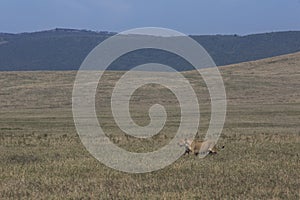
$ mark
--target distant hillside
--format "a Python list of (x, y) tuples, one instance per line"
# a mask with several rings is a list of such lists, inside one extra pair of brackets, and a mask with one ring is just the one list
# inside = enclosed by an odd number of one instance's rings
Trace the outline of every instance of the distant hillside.
[[(0, 71), (31, 70), (74, 70), (78, 69), (83, 60), (94, 47), (107, 38), (115, 34), (110, 32), (96, 32), (83, 30), (65, 29), (54, 29), (54, 30), (30, 33), (12, 34), (0, 33)], [(247, 36), (227, 35), (197, 36), (191, 36), (197, 41), (207, 50), (219, 66), (266, 58), (300, 51), (300, 31), (291, 31), (287, 32), (279, 32), (260, 34), (256, 34)], [(172, 66), (178, 70), (188, 70), (192, 68), (186, 61), (173, 54), (157, 50), (141, 50), (133, 52), (121, 57), (112, 64), (111, 69), (123, 70), (128, 69), (137, 65), (149, 62), (156, 62), (166, 64)]]

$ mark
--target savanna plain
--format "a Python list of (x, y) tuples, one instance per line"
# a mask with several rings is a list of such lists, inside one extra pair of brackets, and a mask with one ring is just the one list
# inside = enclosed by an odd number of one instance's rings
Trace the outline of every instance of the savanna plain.
[[(76, 131), (72, 114), (72, 90), (77, 71), (0, 72), (0, 199), (300, 199), (300, 53), (296, 53), (272, 58), (227, 66), (219, 67), (225, 85), (227, 97), (227, 115), (223, 131), (217, 145), (226, 147), (215, 155), (210, 155), (203, 159), (190, 155), (183, 156), (174, 163), (161, 170), (144, 174), (132, 174), (120, 172), (109, 168), (95, 159), (83, 146)], [(110, 97), (116, 82), (124, 72), (118, 71), (107, 71), (99, 83), (96, 98), (96, 107), (100, 125), (111, 140), (117, 145), (129, 151), (140, 152), (148, 152), (163, 147), (175, 136), (180, 120), (180, 108), (174, 94), (161, 85), (149, 84), (136, 90), (129, 101), (133, 120), (142, 127), (149, 123), (148, 111), (151, 105), (158, 103), (164, 106), (168, 115), (167, 122), (160, 133), (151, 138), (139, 139), (127, 135), (120, 130), (114, 121), (110, 107)], [(211, 107), (209, 94), (204, 81), (196, 71), (181, 72), (188, 79), (195, 90), (200, 103), (201, 123), (196, 137), (203, 138), (209, 125)]]

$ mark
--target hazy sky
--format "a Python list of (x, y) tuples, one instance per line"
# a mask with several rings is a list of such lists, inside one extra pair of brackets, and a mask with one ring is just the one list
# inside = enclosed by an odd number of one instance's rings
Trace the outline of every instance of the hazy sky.
[(188, 34), (239, 34), (243, 35), (251, 33), (291, 30), (300, 30), (300, 0), (0, 0), (0, 32), (24, 32), (51, 29), (58, 27), (85, 29), (100, 31), (113, 31), (117, 32), (132, 28), (149, 26), (170, 28)]

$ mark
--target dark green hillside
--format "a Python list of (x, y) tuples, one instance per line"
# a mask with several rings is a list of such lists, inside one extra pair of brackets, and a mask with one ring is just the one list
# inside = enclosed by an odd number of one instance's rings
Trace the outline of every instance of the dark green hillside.
[[(83, 30), (65, 29), (56, 29), (48, 31), (30, 33), (12, 34), (0, 33), (0, 71), (31, 70), (74, 70), (78, 69), (81, 63), (88, 53), (98, 44), (115, 33), (108, 32), (96, 32)], [(292, 53), (300, 51), (300, 31), (280, 32), (250, 35), (248, 36), (226, 35), (202, 36), (191, 36), (197, 41), (204, 46), (219, 66), (224, 65), (249, 61), (286, 54)], [(191, 68), (187, 62), (173, 54), (157, 50), (141, 50), (139, 51), (130, 53), (122, 57), (114, 62), (110, 69), (125, 70), (139, 64), (150, 62), (156, 62), (166, 64), (172, 66), (178, 70), (189, 70)]]
[(281, 55), (292, 53), (300, 51), (300, 31), (291, 31), (287, 32), (275, 32), (271, 33), (257, 34), (245, 36), (236, 36), (238, 35), (226, 36), (221, 35), (213, 36), (193, 36), (193, 38), (203, 45), (213, 58), (218, 65), (224, 65), (243, 62), (256, 60)]
[(1, 39), (7, 41), (5, 44), (0, 45), (0, 69), (3, 70), (68, 70), (77, 69), (84, 58), (98, 43), (110, 36), (107, 32), (105, 34), (86, 31), (69, 30), (61, 29), (55, 29), (57, 30), (41, 32), (18, 34), (14, 35), (10, 34), (0, 34)]

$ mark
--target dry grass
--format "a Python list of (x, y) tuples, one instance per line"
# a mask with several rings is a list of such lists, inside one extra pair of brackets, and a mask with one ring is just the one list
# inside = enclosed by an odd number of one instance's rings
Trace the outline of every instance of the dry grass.
[[(192, 156), (184, 156), (172, 165), (162, 170), (146, 174), (127, 174), (113, 170), (98, 162), (85, 150), (76, 133), (71, 111), (71, 95), (76, 72), (0, 72), (0, 199), (100, 199), (210, 199), (300, 199), (300, 86), (300, 53), (290, 55), (220, 68), (226, 86), (228, 101), (228, 111), (225, 126), (219, 143), (227, 147), (217, 155), (200, 160)], [(122, 72), (107, 72), (97, 93), (106, 96), (97, 98), (97, 107), (101, 125), (115, 143), (126, 149), (139, 152), (150, 151), (166, 144), (172, 137), (178, 126), (179, 114), (177, 102), (173, 95), (164, 88), (149, 84), (134, 93), (131, 106), (134, 120), (141, 125), (146, 125), (149, 121), (147, 112), (150, 105), (157, 103), (165, 105), (169, 115), (166, 126), (161, 133), (151, 139), (140, 140), (127, 136), (118, 129), (113, 121), (109, 107), (110, 95), (115, 81)], [(210, 115), (209, 95), (202, 80), (193, 72), (185, 72), (184, 74), (195, 87), (201, 103), (200, 107), (202, 115), (200, 133), (205, 133)], [(144, 97), (150, 92), (151, 96)]]

